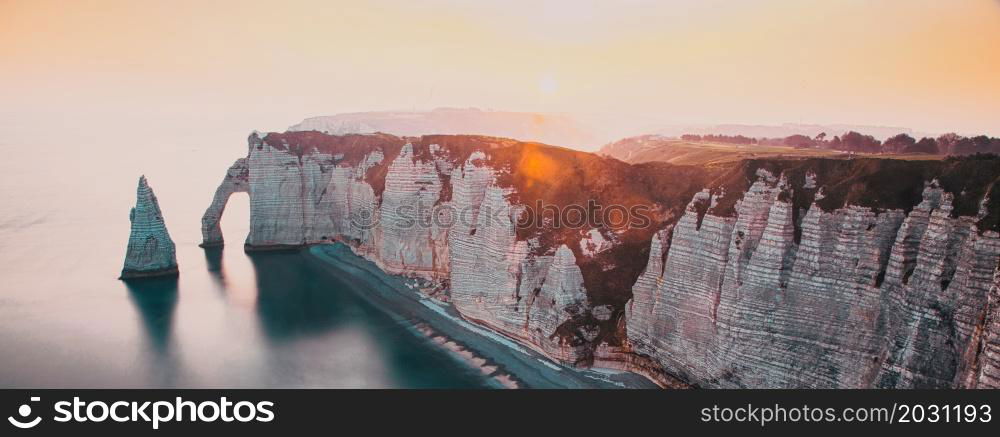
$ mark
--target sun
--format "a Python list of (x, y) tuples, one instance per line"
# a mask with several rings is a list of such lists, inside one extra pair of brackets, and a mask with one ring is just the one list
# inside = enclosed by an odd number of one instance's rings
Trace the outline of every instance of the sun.
[(558, 83), (554, 75), (550, 74), (546, 74), (541, 76), (538, 83), (539, 92), (544, 95), (553, 95), (557, 92), (558, 88)]

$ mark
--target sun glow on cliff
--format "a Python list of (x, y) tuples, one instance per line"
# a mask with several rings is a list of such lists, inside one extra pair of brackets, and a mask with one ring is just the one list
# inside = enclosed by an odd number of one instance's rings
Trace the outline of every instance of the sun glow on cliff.
[(559, 166), (557, 162), (543, 152), (535, 145), (526, 145), (520, 161), (518, 163), (518, 169), (520, 173), (526, 180), (526, 185), (529, 187), (538, 181), (548, 180), (559, 174)]

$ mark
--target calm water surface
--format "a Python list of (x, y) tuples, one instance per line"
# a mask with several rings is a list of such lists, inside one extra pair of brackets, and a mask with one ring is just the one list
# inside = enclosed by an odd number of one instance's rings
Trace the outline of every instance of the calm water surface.
[[(235, 195), (222, 222), (229, 247), (207, 251), (200, 248), (200, 217), (230, 162), (245, 154), (245, 133), (234, 129), (197, 132), (147, 132), (143, 135), (101, 135), (89, 130), (73, 133), (11, 129), (0, 137), (0, 286), (0, 387), (485, 387), (488, 383), (479, 371), (464, 364), (353, 294), (344, 286), (352, 278), (340, 278), (321, 272), (296, 252), (245, 254), (241, 248), (248, 229), (248, 202), (245, 194)], [(134, 201), (137, 178), (145, 172), (159, 199), (169, 231), (178, 247), (179, 280), (154, 280), (127, 284), (118, 280), (129, 232), (128, 212)]]

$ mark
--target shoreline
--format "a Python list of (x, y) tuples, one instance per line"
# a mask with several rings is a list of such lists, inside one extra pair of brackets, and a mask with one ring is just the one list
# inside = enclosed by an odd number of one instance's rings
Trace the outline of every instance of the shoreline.
[(433, 299), (412, 288), (409, 284), (412, 279), (384, 272), (374, 263), (357, 255), (344, 243), (311, 245), (303, 249), (304, 253), (331, 274), (351, 275), (352, 291), (411, 327), (417, 332), (482, 372), (500, 386), (538, 388), (659, 388), (665, 385), (648, 376), (611, 367), (604, 369), (588, 369), (569, 366), (556, 362), (528, 345), (466, 319), (451, 306)]

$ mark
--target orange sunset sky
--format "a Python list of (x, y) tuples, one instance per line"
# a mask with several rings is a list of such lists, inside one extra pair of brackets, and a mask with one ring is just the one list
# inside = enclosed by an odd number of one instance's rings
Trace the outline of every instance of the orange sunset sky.
[(456, 0), (406, 1), (86, 1), (0, 0), (0, 134), (36, 126), (100, 126), (154, 119), (179, 127), (187, 121), (235, 121), (263, 129), (282, 129), (306, 117), (340, 112), (449, 106), (645, 117), (668, 123), (846, 123), (903, 126), (923, 132), (1000, 135), (1000, 0), (774, 0), (460, 1)]

